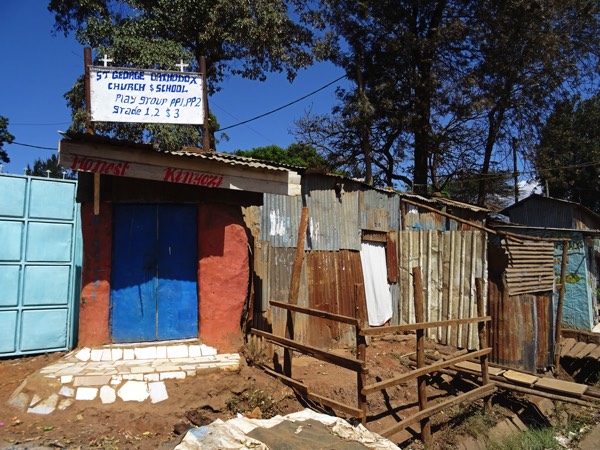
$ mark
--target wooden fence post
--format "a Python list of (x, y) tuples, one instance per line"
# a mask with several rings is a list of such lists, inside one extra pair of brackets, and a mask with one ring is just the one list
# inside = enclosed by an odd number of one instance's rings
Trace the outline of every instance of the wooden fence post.
[[(288, 301), (289, 304), (297, 304), (299, 293), (300, 279), (304, 257), (304, 246), (308, 220), (308, 208), (303, 206), (301, 220), (298, 232), (297, 246), (292, 271)], [(287, 348), (284, 351), (284, 358), (283, 371), (286, 376), (292, 377), (292, 361), (293, 353), (291, 349)], [(287, 310), (287, 316), (285, 337), (292, 340), (294, 339), (294, 312)]]
[[(354, 288), (355, 316), (358, 323), (355, 328), (356, 332), (357, 358), (366, 364), (366, 337), (361, 334), (361, 330), (367, 322), (366, 305), (362, 295), (363, 285), (361, 284), (355, 284)], [(364, 369), (357, 373), (357, 399), (358, 407), (362, 412), (361, 423), (366, 426), (367, 412), (367, 397), (362, 392), (362, 390), (366, 384), (366, 373)]]
[[(418, 323), (424, 322), (423, 288), (422, 284), (421, 267), (414, 267), (412, 271), (413, 277), (415, 312), (415, 321)], [(421, 368), (425, 366), (425, 330), (421, 328), (416, 331), (417, 363), (417, 369)], [(417, 378), (419, 410), (422, 411), (427, 408), (427, 393), (426, 389), (427, 383), (427, 375), (422, 375)], [(425, 446), (429, 447), (431, 440), (431, 424), (428, 416), (420, 421), (421, 427), (421, 439)]]
[[(481, 278), (476, 278), (475, 282), (476, 286), (477, 313), (478, 317), (484, 317), (485, 315), (483, 296), (483, 283)], [(482, 379), (482, 384), (485, 385), (489, 384), (490, 380), (489, 375), (488, 354), (480, 355), (480, 360)], [(487, 348), (487, 337), (486, 322), (478, 322), (478, 334), (480, 350), (486, 348)], [(484, 411), (490, 411), (492, 406), (491, 400), (491, 396), (489, 396), (484, 398)]]

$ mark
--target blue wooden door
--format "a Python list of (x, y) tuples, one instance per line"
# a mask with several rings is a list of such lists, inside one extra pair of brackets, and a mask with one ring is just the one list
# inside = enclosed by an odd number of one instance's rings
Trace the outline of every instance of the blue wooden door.
[(113, 342), (125, 342), (167, 340), (197, 337), (198, 312), (197, 299), (197, 219), (195, 206), (181, 205), (116, 205), (114, 215), (113, 258), (111, 285), (111, 325)]

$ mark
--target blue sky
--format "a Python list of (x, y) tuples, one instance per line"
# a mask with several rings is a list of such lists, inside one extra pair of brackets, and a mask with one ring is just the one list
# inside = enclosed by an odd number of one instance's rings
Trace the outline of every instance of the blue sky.
[[(70, 113), (63, 96), (83, 71), (83, 49), (73, 37), (64, 38), (62, 34), (53, 35), (53, 17), (47, 10), (47, 0), (0, 0), (0, 115), (9, 118), (9, 132), (15, 136), (15, 142), (44, 147), (56, 148), (60, 139), (59, 130), (66, 131), (70, 122)], [(266, 82), (250, 81), (232, 77), (223, 83), (221, 92), (209, 99), (209, 106), (216, 115), (223, 128), (279, 107), (311, 92), (343, 75), (342, 70), (324, 62), (301, 72), (291, 85), (283, 75), (271, 74)], [(294, 126), (294, 122), (310, 109), (312, 113), (327, 113), (334, 102), (335, 84), (288, 108), (247, 124), (228, 130), (229, 141), (221, 141), (216, 150), (225, 152), (275, 144), (284, 148), (295, 140), (289, 132)], [(4, 145), (12, 162), (3, 165), (3, 173), (23, 174), (23, 169), (37, 158), (47, 158), (57, 151), (36, 149), (13, 144)]]

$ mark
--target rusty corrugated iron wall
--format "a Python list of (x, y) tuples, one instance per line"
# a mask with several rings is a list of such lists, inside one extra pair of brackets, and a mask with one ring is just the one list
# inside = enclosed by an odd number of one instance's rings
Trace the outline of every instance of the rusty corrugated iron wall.
[[(490, 240), (488, 249), (489, 269), (489, 307), (492, 320), (489, 327), (489, 343), (493, 350), (489, 360), (495, 363), (534, 373), (539, 370), (544, 370), (553, 365), (554, 358), (555, 326), (553, 307), (554, 276), (549, 280), (545, 278), (537, 278), (540, 271), (544, 275), (549, 267), (554, 275), (553, 243), (527, 240), (522, 243), (511, 242), (507, 245), (504, 239), (495, 238)], [(527, 286), (520, 285), (519, 280), (526, 280)]]
[[(485, 233), (478, 231), (456, 231), (424, 230), (422, 231), (404, 231), (399, 233), (398, 239), (399, 243), (400, 291), (398, 309), (399, 324), (414, 323), (414, 295), (412, 283), (412, 268), (420, 266), (422, 271), (425, 303), (425, 321), (432, 321), (476, 317), (476, 302), (475, 279), (482, 278), (484, 286), (484, 305), (486, 300), (487, 284), (487, 238)], [(447, 328), (428, 329), (427, 336), (442, 343), (462, 348), (474, 349), (478, 347), (477, 331), (476, 324)]]
[(489, 284), (489, 306), (492, 319), (489, 335), (489, 344), (493, 349), (490, 360), (494, 363), (533, 373), (539, 370), (544, 370), (553, 365), (554, 345), (554, 322), (552, 304), (552, 292), (533, 294), (508, 295), (508, 289), (503, 283), (492, 279)]

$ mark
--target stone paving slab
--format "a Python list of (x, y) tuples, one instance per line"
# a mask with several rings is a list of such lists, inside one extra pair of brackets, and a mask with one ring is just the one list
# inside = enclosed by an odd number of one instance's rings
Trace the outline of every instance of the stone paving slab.
[(156, 403), (166, 400), (169, 395), (164, 380), (175, 379), (182, 380), (190, 376), (200, 376), (203, 370), (239, 370), (240, 354), (218, 354), (216, 349), (196, 342), (180, 342), (175, 344), (146, 344), (116, 345), (97, 348), (83, 348), (72, 351), (60, 361), (41, 369), (38, 373), (55, 388), (55, 393), (45, 394), (44, 398), (28, 389), (26, 379), (12, 395), (8, 402), (12, 407), (28, 412), (40, 414), (49, 414), (57, 409), (64, 410), (75, 401), (90, 401), (100, 399), (104, 404), (122, 401), (149, 401)]

